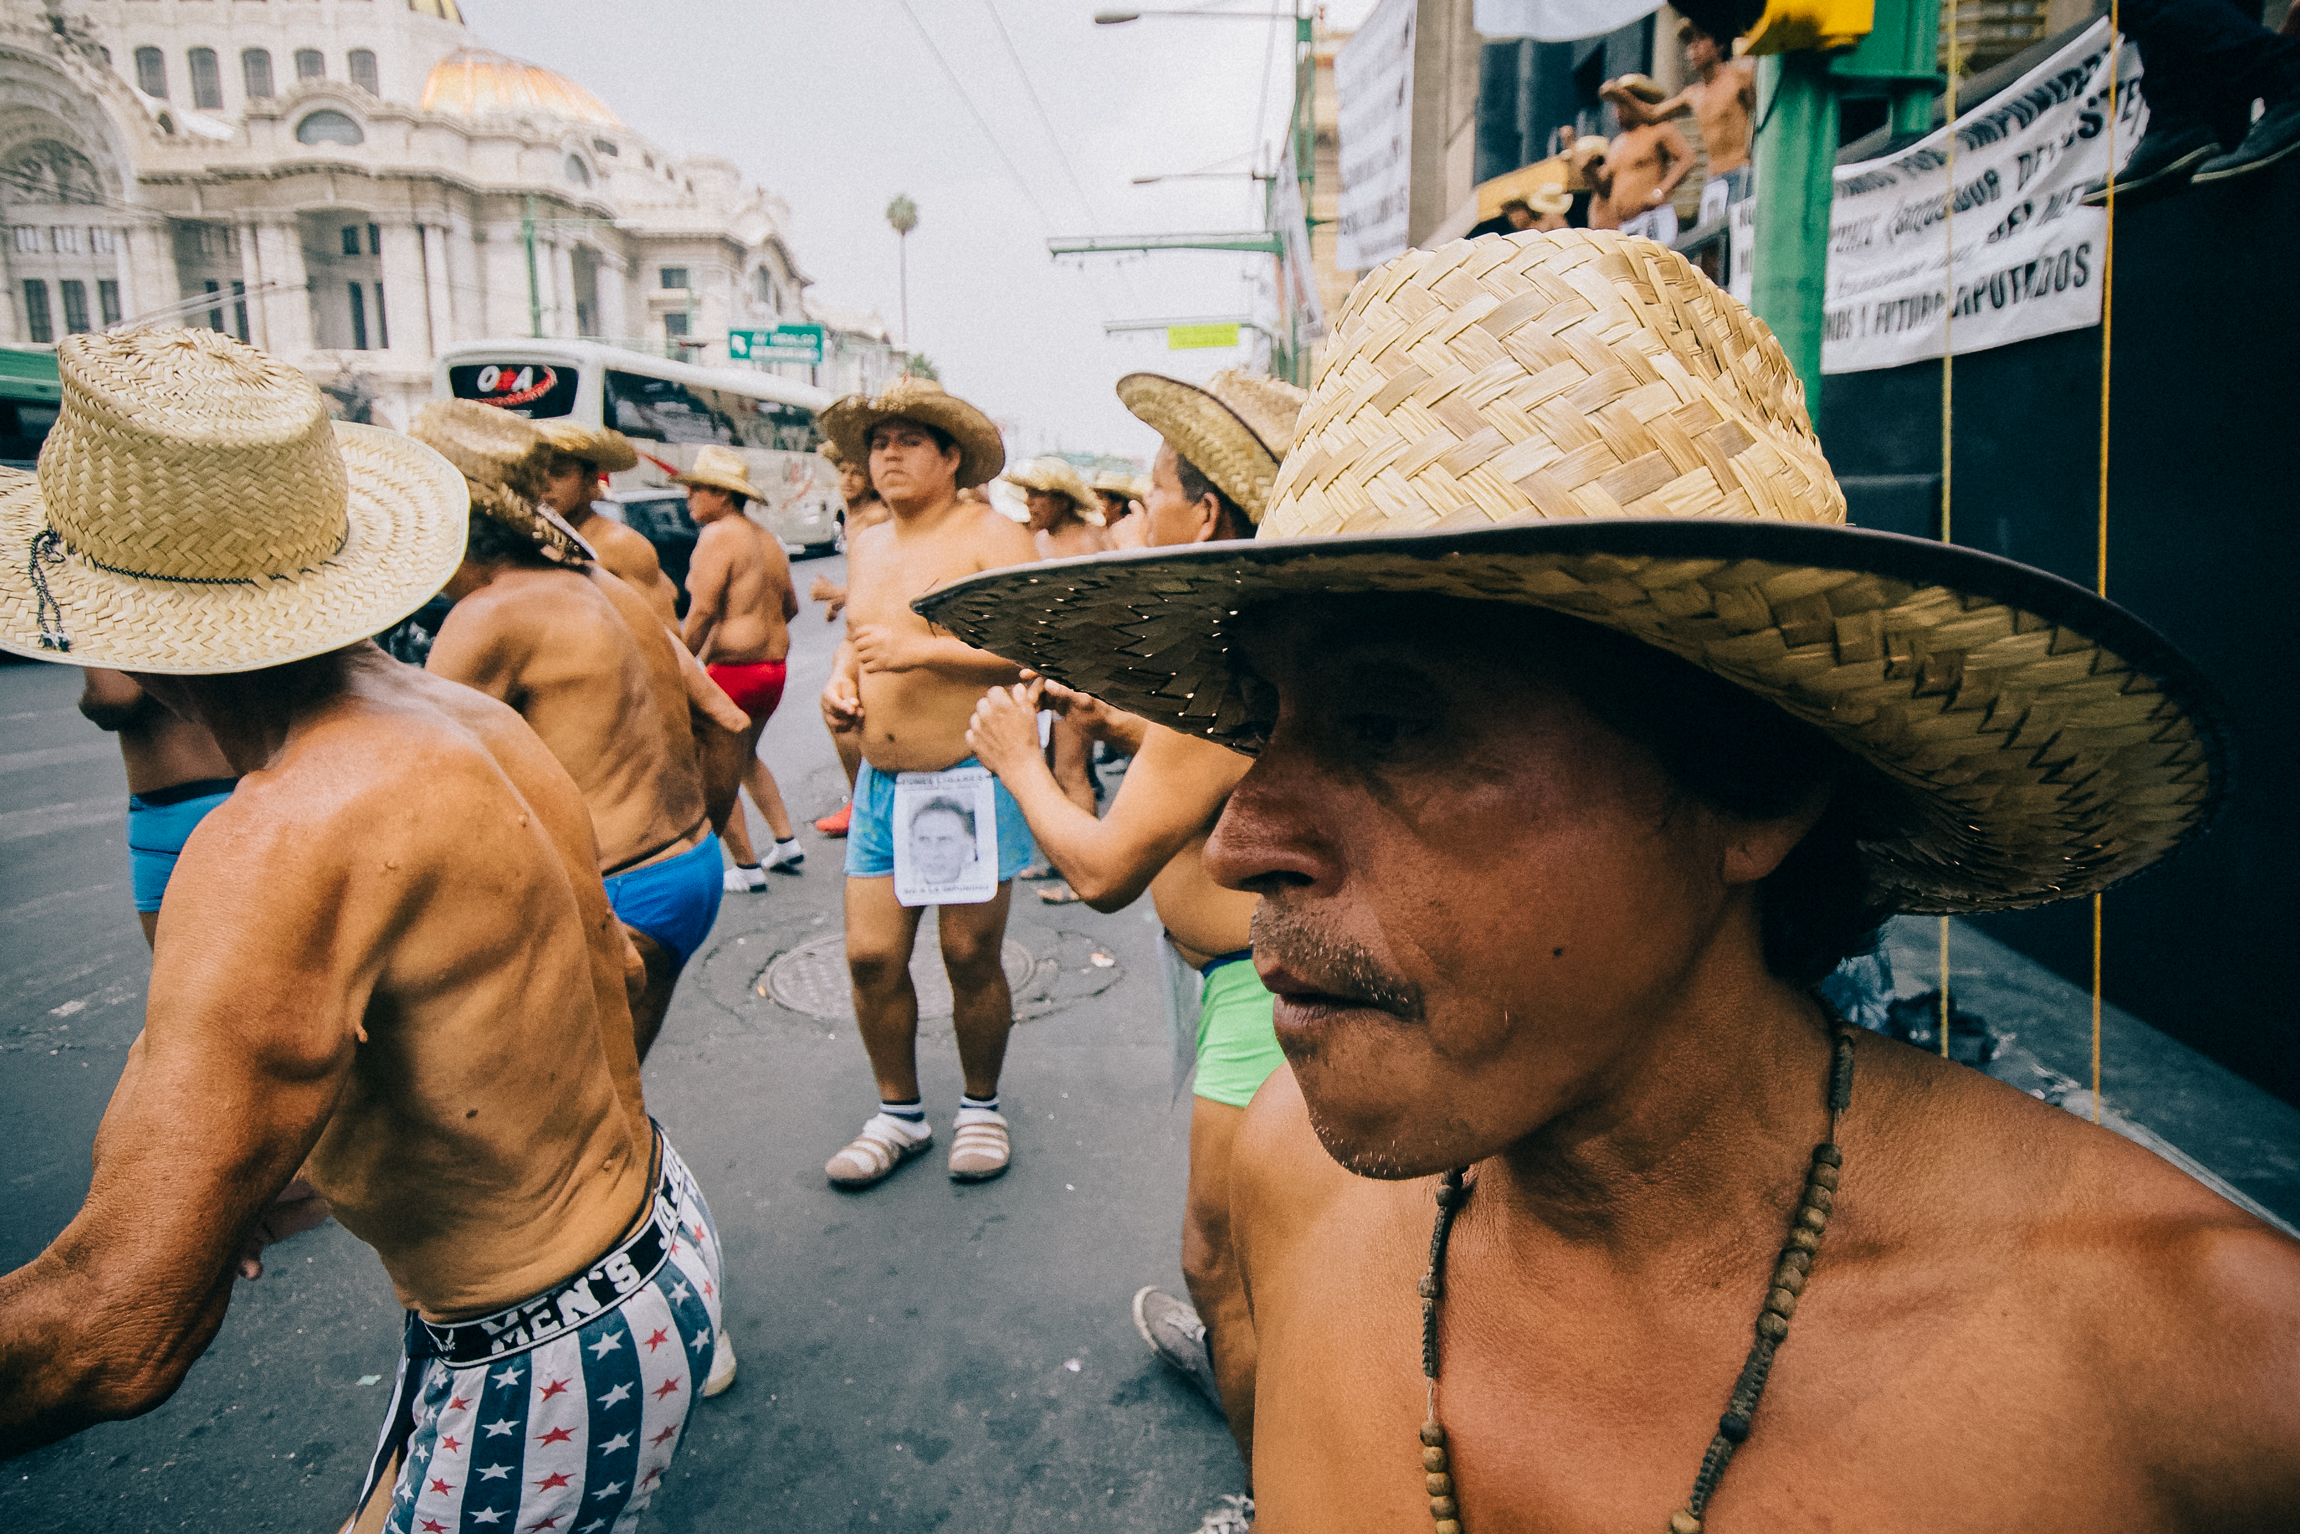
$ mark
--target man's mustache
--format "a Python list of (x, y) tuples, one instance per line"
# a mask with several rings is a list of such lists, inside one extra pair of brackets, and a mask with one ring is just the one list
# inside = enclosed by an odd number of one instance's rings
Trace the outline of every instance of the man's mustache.
[(1420, 986), (1386, 969), (1368, 949), (1326, 932), (1302, 917), (1285, 912), (1266, 897), (1257, 903), (1250, 924), (1250, 942), (1257, 958), (1267, 957), (1288, 973), (1320, 991), (1390, 1013), (1407, 1022), (1419, 1023), (1425, 1016), (1425, 997)]

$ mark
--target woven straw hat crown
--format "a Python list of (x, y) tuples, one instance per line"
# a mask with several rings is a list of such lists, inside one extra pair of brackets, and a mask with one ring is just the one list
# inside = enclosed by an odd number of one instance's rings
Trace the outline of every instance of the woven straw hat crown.
[(547, 556), (560, 561), (596, 558), (593, 550), (561, 517), (540, 503), (547, 471), (558, 451), (533, 422), (476, 400), (434, 400), (419, 409), (408, 434), (441, 454), (465, 476), (473, 509), (530, 537)]
[(1263, 523), (1263, 537), (1475, 528), (1523, 520), (1621, 516), (1732, 517), (1843, 524), (1846, 506), (1807, 418), (1801, 385), (1763, 323), (1723, 297), (1684, 257), (1650, 242), (1605, 232), (1566, 231), (1463, 243), (1400, 258), (1353, 291)]
[(947, 433), (957, 444), (961, 457), (956, 479), (960, 489), (982, 485), (1000, 473), (1007, 462), (1002, 435), (997, 425), (977, 407), (948, 393), (937, 381), (904, 374), (877, 396), (849, 395), (833, 403), (821, 416), (822, 429), (845, 459), (866, 468), (870, 459), (870, 434), (877, 425), (891, 419), (907, 419)]
[(339, 550), (348, 536), (347, 477), (338, 441), (318, 389), (300, 371), (210, 330), (169, 330), (71, 336), (57, 348), (62, 404), (39, 458), (39, 479), (48, 522), (83, 559), (116, 572), (184, 581), (235, 581), (285, 576), (315, 567)]
[(1060, 495), (1068, 499), (1081, 517), (1098, 526), (1104, 521), (1101, 505), (1075, 467), (1066, 460), (1051, 456), (1029, 458), (1009, 469), (1003, 477), (1007, 482), (1024, 490)]
[(1213, 482), (1257, 524), (1265, 516), (1278, 466), (1296, 440), (1297, 421), (1308, 395), (1296, 386), (1263, 374), (1224, 369), (1201, 386), (1146, 372), (1121, 377), (1116, 387), (1122, 402), (1170, 443), (1177, 454)]

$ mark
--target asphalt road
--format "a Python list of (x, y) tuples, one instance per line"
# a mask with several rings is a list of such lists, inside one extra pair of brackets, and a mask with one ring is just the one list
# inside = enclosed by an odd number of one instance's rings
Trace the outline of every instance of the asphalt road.
[[(807, 868), (757, 896), (731, 897), (685, 981), (646, 1073), (647, 1097), (712, 1200), (727, 1255), (728, 1322), (743, 1362), (737, 1387), (703, 1407), (649, 1519), (651, 1530), (1185, 1531), (1245, 1478), (1218, 1418), (1160, 1370), (1131, 1330), (1128, 1299), (1146, 1281), (1175, 1288), (1188, 1110), (1174, 1098), (1148, 903), (1111, 917), (1019, 899), (1008, 957), (1021, 1016), (1003, 1087), (1017, 1158), (1003, 1181), (959, 1188), (928, 1157), (862, 1196), (831, 1191), (820, 1169), (873, 1107), (873, 1090), (842, 994), (839, 846), (807, 830)], [(0, 1531), (335, 1530), (347, 1511), (385, 1408), (401, 1318), (373, 1254), (332, 1224), (273, 1249), (265, 1278), (239, 1287), (223, 1330), (172, 1401), (140, 1420), (104, 1426), (0, 1467)], [(0, 1272), (32, 1258), (74, 1214), (87, 1190), (91, 1136), (141, 1018), (149, 963), (129, 902), (117, 750), (73, 710), (79, 674), (64, 666), (0, 666), (0, 1125)], [(2104, 1026), (2110, 1107), (2288, 1221), (2300, 1219), (2300, 1116), (2112, 1006)], [(2040, 1093), (2088, 1079), (2089, 1015), (2081, 993), (2002, 946), (1959, 927), (1951, 948), (1957, 997), (2012, 1037), (1991, 1072)], [(833, 808), (843, 784), (813, 705), (834, 641), (813, 608), (799, 620), (789, 692), (763, 750), (802, 820)], [(960, 1087), (947, 1016), (923, 1029), (929, 1111), (945, 1136)], [(1928, 989), (1939, 962), (1933, 922), (1895, 923), (1890, 948), (1903, 995)], [(802, 564), (801, 585), (839, 564)]]

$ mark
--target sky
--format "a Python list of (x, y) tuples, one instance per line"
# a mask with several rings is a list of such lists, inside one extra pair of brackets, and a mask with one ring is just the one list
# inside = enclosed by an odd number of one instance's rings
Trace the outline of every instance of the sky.
[[(1237, 231), (1261, 227), (1261, 189), (1244, 177), (1132, 186), (1131, 177), (1207, 169), (1245, 172), (1283, 133), (1291, 95), (1289, 25), (1282, 21), (1148, 17), (1124, 26), (1096, 27), (1091, 18), (1112, 0), (687, 0), (647, 5), (589, 0), (462, 0), (475, 41), (566, 74), (592, 90), (635, 130), (673, 154), (719, 153), (790, 206), (786, 236), (819, 301), (878, 311), (899, 332), (898, 242), (883, 216), (894, 195), (910, 195), (921, 220), (908, 241), (910, 347), (934, 361), (945, 385), (1006, 425), (1010, 456), (1064, 450), (1149, 458), (1157, 439), (1116, 401), (1112, 385), (1126, 371), (1152, 370), (1193, 381), (1247, 360), (1243, 350), (1167, 351), (1163, 331), (1105, 337), (1105, 321), (1242, 316), (1269, 258), (1194, 252), (1050, 260), (1044, 241), (1054, 235)], [(1170, 9), (1249, 12), (1290, 7), (1290, 0), (1165, 0)], [(1327, 7), (1329, 25), (1352, 26), (1373, 0), (1338, 0)]]

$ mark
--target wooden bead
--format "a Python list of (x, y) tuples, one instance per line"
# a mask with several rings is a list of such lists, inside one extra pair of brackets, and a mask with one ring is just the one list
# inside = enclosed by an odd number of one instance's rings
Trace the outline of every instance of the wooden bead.
[(1438, 1520), (1434, 1526), (1434, 1534), (1463, 1534), (1462, 1526), (1459, 1521), (1452, 1519)]
[(1791, 1249), (1783, 1252), (1780, 1261), (1784, 1269), (1793, 1268), (1801, 1274), (1809, 1273), (1813, 1258), (1811, 1251), (1800, 1249)]
[(1810, 1254), (1816, 1251), (1819, 1244), (1819, 1235), (1813, 1230), (1801, 1226), (1791, 1230), (1788, 1240), (1788, 1247), (1797, 1253)]
[(1449, 1467), (1445, 1451), (1441, 1448), (1424, 1448), (1422, 1456), (1425, 1472), (1433, 1474), (1446, 1473)]
[(1814, 1184), (1833, 1191), (1839, 1186), (1840, 1170), (1835, 1166), (1816, 1164), (1810, 1171), (1809, 1180)]
[(1796, 1222), (1799, 1227), (1817, 1233), (1825, 1228), (1827, 1221), (1827, 1213), (1808, 1205), (1799, 1209)]
[(1424, 1446), (1432, 1448), (1442, 1448), (1446, 1441), (1446, 1435), (1442, 1425), (1434, 1421), (1424, 1422), (1420, 1429), (1420, 1441)]
[(1784, 1262), (1777, 1268), (1772, 1281), (1772, 1288), (1785, 1291), (1793, 1295), (1801, 1295), (1808, 1281), (1807, 1269)]
[(1672, 1515), (1669, 1522), (1669, 1534), (1702, 1534), (1702, 1520), (1687, 1511), (1682, 1510)]
[(1432, 1498), (1453, 1496), (1454, 1492), (1453, 1481), (1449, 1474), (1426, 1474), (1426, 1492)]
[(1833, 1195), (1830, 1190), (1813, 1184), (1806, 1189), (1803, 1200), (1804, 1207), (1817, 1208), (1824, 1213), (1833, 1212)]
[(1438, 1281), (1434, 1273), (1426, 1273), (1419, 1282), (1418, 1293), (1423, 1300), (1431, 1300), (1439, 1297)]
[(1433, 1517), (1440, 1521), (1458, 1518), (1458, 1506), (1452, 1497), (1435, 1497), (1430, 1500)]
[(1788, 1330), (1788, 1322), (1779, 1315), (1768, 1310), (1761, 1313), (1756, 1322), (1756, 1331), (1762, 1336), (1777, 1343), (1785, 1338)]
[(1797, 1301), (1797, 1297), (1785, 1288), (1776, 1288), (1769, 1293), (1764, 1309), (1769, 1313), (1778, 1315), (1785, 1320), (1794, 1317)]
[(1812, 1157), (1815, 1164), (1824, 1165), (1832, 1169), (1841, 1168), (1843, 1160), (1841, 1151), (1833, 1144), (1825, 1143), (1816, 1147)]

